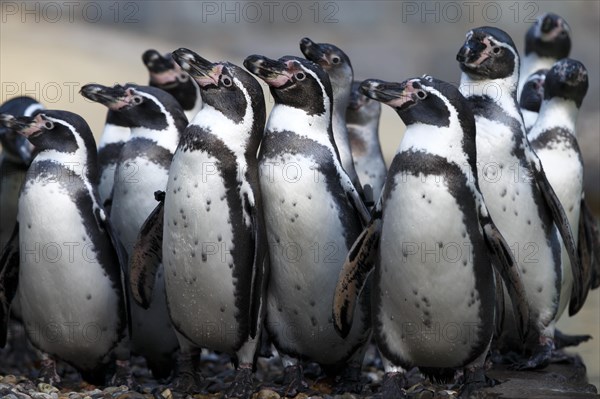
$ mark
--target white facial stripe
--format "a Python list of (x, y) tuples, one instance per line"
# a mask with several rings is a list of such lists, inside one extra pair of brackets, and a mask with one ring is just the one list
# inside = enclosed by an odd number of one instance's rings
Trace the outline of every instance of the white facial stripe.
[(27, 107), (23, 115), (28, 117), (32, 115), (35, 112), (39, 110), (44, 110), (45, 108), (43, 105), (38, 103), (34, 103)]

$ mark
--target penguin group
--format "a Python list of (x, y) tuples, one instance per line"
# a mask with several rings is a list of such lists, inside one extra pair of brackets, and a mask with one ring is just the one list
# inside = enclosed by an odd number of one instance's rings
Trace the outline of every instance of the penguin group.
[[(336, 45), (300, 39), (302, 57), (250, 55), (240, 64), (210, 60), (185, 47), (164, 55), (151, 48), (141, 58), (149, 73), (149, 84), (84, 85), (80, 95), (107, 107), (106, 122), (98, 144), (84, 118), (67, 110), (49, 110), (32, 98), (16, 97), (0, 106), (1, 175), (0, 278), (0, 347), (7, 345), (9, 323), (21, 322), (41, 358), (39, 380), (56, 385), (61, 383), (55, 360), (66, 361), (90, 383), (137, 386), (129, 364), (132, 354), (144, 357), (155, 379), (169, 384), (174, 393), (185, 395), (208, 390), (200, 361), (213, 351), (228, 356), (236, 370), (222, 397), (250, 398), (260, 384), (289, 396), (313, 391), (303, 372), (306, 365), (317, 363), (321, 374), (331, 378), (334, 392), (361, 392), (365, 384), (360, 371), (368, 348), (375, 344), (385, 372), (380, 389), (381, 398), (408, 398), (408, 373), (412, 368), (433, 382), (454, 383), (462, 398), (498, 382), (485, 376), (486, 361), (503, 362), (518, 370), (543, 368), (553, 361), (559, 349), (589, 340), (589, 335), (567, 336), (554, 327), (566, 308), (571, 316), (582, 308), (589, 290), (600, 287), (600, 234), (584, 195), (582, 154), (577, 142), (576, 121), (589, 84), (585, 65), (570, 58), (571, 30), (563, 18), (550, 13), (540, 16), (527, 33), (524, 60), (507, 32), (491, 26), (470, 29), (456, 55), (459, 86), (425, 75), (392, 82), (375, 79), (357, 81), (349, 56)], [(407, 128), (387, 170), (378, 136), (382, 102), (393, 108)], [(281, 381), (256, 381), (257, 358), (272, 351), (282, 364)], [(275, 102), (271, 112), (267, 110), (261, 82), (266, 84)], [(491, 98), (485, 89), (492, 83), (503, 93)]]

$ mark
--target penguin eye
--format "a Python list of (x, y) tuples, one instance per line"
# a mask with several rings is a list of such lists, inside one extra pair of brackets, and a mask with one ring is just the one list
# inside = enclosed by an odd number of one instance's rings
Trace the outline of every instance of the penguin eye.
[(301, 81), (305, 79), (306, 76), (305, 75), (303, 72), (297, 72), (295, 75), (295, 77), (297, 81)]
[(417, 93), (418, 98), (420, 99), (424, 99), (426, 97), (426, 93), (423, 91), (422, 90), (418, 90)]
[(178, 80), (181, 82), (185, 82), (189, 80), (189, 75), (186, 73), (181, 73), (180, 75), (179, 73)]
[(334, 56), (331, 61), (332, 61), (333, 64), (337, 64), (340, 63), (340, 58), (336, 56)]
[(232, 81), (230, 77), (226, 76), (225, 75), (222, 79), (222, 82), (225, 87), (230, 87), (232, 85)]
[(493, 49), (493, 53), (495, 54), (499, 54), (501, 50), (500, 47), (494, 47)]
[(45, 129), (48, 130), (52, 130), (54, 127), (54, 123), (51, 121), (45, 121), (44, 126)]
[(132, 100), (135, 105), (139, 105), (143, 102), (143, 98), (142, 97), (138, 95), (134, 95), (132, 98)]

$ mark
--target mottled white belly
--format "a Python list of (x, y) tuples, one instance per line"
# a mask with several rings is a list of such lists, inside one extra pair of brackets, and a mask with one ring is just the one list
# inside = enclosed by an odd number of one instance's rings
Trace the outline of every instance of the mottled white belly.
[[(574, 149), (561, 147), (552, 149), (541, 149), (536, 152), (541, 161), (547, 177), (560, 201), (567, 215), (573, 236), (577, 241), (579, 230), (579, 224), (581, 197), (583, 190), (583, 166), (580, 161), (578, 155)], [(560, 236), (561, 243), (561, 258), (563, 267), (562, 274), (562, 281), (560, 302), (556, 318), (558, 319), (564, 311), (569, 301), (573, 284), (571, 264), (568, 254)]]
[(334, 329), (332, 321), (333, 294), (343, 262), (348, 251), (343, 234), (344, 228), (338, 216), (340, 211), (338, 205), (327, 191), (324, 177), (311, 167), (314, 163), (312, 159), (299, 155), (286, 155), (280, 158), (261, 160), (261, 183), (271, 262), (267, 317), (268, 329), (276, 335), (276, 340), (284, 347), (306, 356), (315, 361), (326, 364), (338, 362), (364, 336), (363, 311), (357, 307), (352, 330), (346, 340), (341, 339)]
[[(479, 185), (488, 209), (494, 222), (512, 250), (521, 272), (531, 309), (538, 314), (538, 322), (545, 326), (553, 319), (558, 304), (557, 300), (555, 262), (552, 255), (552, 250), (547, 240), (539, 215), (538, 207), (533, 197), (532, 189), (529, 182), (531, 178), (530, 171), (520, 167), (518, 158), (511, 154), (512, 143), (508, 129), (503, 125), (477, 116), (477, 152)], [(557, 240), (557, 229), (553, 228), (552, 239)], [(511, 306), (507, 303), (506, 311), (510, 313)]]
[[(238, 324), (234, 293), (236, 282), (233, 276), (233, 259), (230, 253), (234, 248), (233, 236), (225, 188), (214, 167), (218, 159), (196, 151), (192, 153), (176, 152), (172, 164), (165, 202), (163, 248), (163, 262), (165, 269), (165, 279), (169, 308), (174, 325), (189, 339), (198, 346), (231, 353), (238, 340)], [(252, 264), (252, 259), (248, 259), (249, 268)], [(197, 164), (198, 168), (192, 168), (188, 166)]]
[(381, 326), (388, 348), (402, 358), (418, 366), (428, 367), (455, 367), (462, 366), (481, 339), (490, 339), (481, 335), (482, 322), (479, 313), (483, 305), (476, 290), (472, 245), (467, 234), (463, 219), (464, 215), (455, 199), (446, 189), (441, 178), (434, 176), (422, 176), (401, 175), (396, 177), (396, 187), (385, 205), (380, 249), (379, 280), (375, 282), (380, 292), (381, 307), (374, 310)]
[(44, 184), (28, 184), (27, 194), (20, 197), (19, 210), (21, 260), (19, 278), (19, 291), (22, 316), (28, 335), (35, 345), (44, 351), (58, 356), (83, 368), (95, 366), (107, 353), (117, 339), (115, 327), (119, 321), (118, 296), (104, 270), (97, 261), (90, 237), (84, 227), (78, 210), (68, 193), (56, 184)]

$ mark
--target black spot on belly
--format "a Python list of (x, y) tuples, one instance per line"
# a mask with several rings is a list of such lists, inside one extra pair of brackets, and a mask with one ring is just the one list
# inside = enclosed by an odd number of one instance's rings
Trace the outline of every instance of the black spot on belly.
[(308, 194), (307, 198), (310, 200), (312, 200), (312, 195), (310, 194)]
[(526, 269), (523, 268), (522, 271), (523, 274), (526, 274)]
[(202, 251), (201, 257), (203, 262), (206, 262), (207, 260), (207, 255), (205, 251)]
[(431, 204), (432, 203), (431, 199), (428, 199), (428, 204)]
[(415, 306), (416, 308), (420, 308), (420, 303), (419, 302), (415, 302)]
[(191, 253), (191, 257), (194, 258), (196, 256), (195, 251), (192, 251)]
[(413, 293), (414, 295), (418, 295), (418, 293), (417, 289), (413, 289)]
[(463, 262), (463, 266), (467, 267), (465, 266), (467, 266), (467, 262), (465, 259)]
[(506, 206), (503, 206), (502, 208), (503, 212), (506, 212)]
[(300, 285), (297, 285), (295, 286), (296, 290), (300, 291), (301, 289)]
[(316, 303), (314, 300), (311, 300), (310, 302), (310, 306), (314, 307)]
[(222, 306), (221, 305), (220, 310), (223, 314), (225, 312), (225, 308), (226, 307)]
[(278, 306), (277, 309), (279, 312), (282, 312), (283, 310), (282, 306)]
[(285, 199), (283, 198), (280, 200), (281, 204), (284, 204), (285, 203)]
[(514, 212), (515, 217), (516, 216), (518, 216), (518, 212), (516, 209)]
[(531, 220), (528, 219), (527, 222), (528, 225), (531, 225)]
[(311, 322), (312, 326), (316, 326), (317, 325), (317, 321), (315, 317), (313, 315), (311, 318)]
[(438, 242), (438, 244), (439, 248), (443, 248), (443, 242)]
[(220, 234), (218, 234), (217, 238), (218, 242), (221, 242), (222, 240), (222, 235)]
[(86, 298), (87, 300), (91, 300), (92, 299), (92, 295), (91, 294), (87, 294)]
[(297, 202), (295, 201), (294, 202), (293, 200), (292, 205), (294, 208), (297, 204)]
[(541, 293), (543, 291), (543, 287), (541, 286), (540, 285), (537, 289), (538, 293)]
[(505, 197), (507, 194), (507, 188), (503, 188), (503, 189), (500, 195), (502, 196), (500, 197)]
[(176, 181), (177, 181), (177, 178), (179, 177), (175, 176), (174, 176), (173, 180)]
[(87, 240), (86, 236), (82, 236), (82, 241), (86, 241)]
[(299, 313), (297, 309), (294, 309), (293, 311), (294, 315), (298, 315)]
[(178, 221), (174, 220), (173, 221), (174, 226), (177, 226), (177, 222)]
[(182, 208), (178, 211), (182, 214), (184, 213), (184, 209)]
[(210, 206), (207, 206), (206, 209), (207, 212), (210, 212), (210, 208), (211, 210)]
[(28, 229), (31, 229), (32, 226), (29, 222), (27, 225)]

